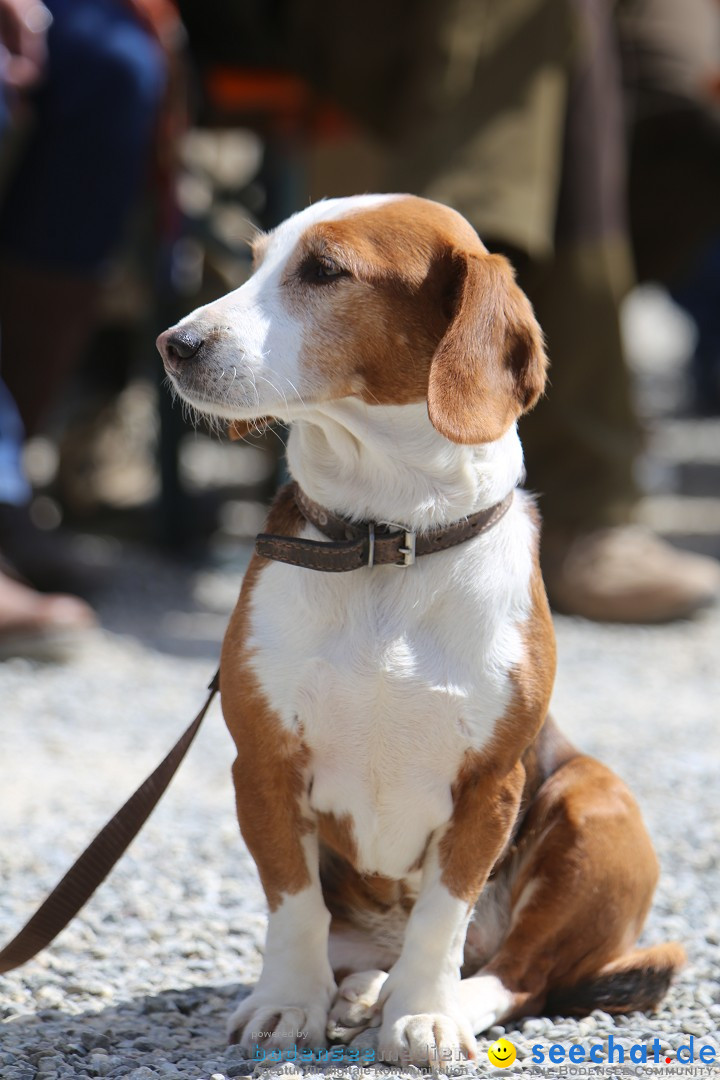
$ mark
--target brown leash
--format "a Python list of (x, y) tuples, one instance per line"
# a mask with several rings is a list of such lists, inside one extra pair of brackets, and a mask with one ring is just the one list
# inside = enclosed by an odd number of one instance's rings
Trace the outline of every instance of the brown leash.
[(54, 940), (84, 905), (110, 872), (142, 827), (161, 798), (185, 756), (219, 688), (219, 670), (209, 685), (209, 695), (199, 713), (161, 763), (102, 829), (22, 929), (0, 952), (0, 975), (10, 971), (27, 962)]

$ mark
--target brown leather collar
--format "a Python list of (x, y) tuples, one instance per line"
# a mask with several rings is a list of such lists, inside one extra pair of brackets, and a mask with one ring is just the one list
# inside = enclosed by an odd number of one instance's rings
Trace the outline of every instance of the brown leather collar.
[(312, 501), (298, 486), (294, 485), (295, 502), (305, 519), (328, 537), (330, 542), (316, 541), (292, 537), (262, 534), (257, 537), (255, 547), (258, 554), (266, 558), (309, 569), (330, 572), (342, 572), (379, 565), (411, 566), (419, 556), (454, 547), (492, 528), (507, 513), (513, 498), (512, 490), (501, 502), (452, 524), (426, 532), (392, 531), (392, 527), (371, 522), (352, 523)]

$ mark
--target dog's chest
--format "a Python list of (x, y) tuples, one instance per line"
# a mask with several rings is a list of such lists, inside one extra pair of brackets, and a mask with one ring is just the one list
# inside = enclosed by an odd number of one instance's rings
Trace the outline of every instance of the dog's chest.
[(420, 858), (430, 834), (449, 820), (452, 810), (451, 789), (466, 751), (483, 749), (508, 704), (512, 690), (509, 674), (522, 649), (519, 632), (506, 611), (482, 602), (466, 576), (474, 571), (471, 544), (461, 554), (467, 563), (466, 573), (457, 574), (457, 553), (434, 554), (407, 570), (391, 567), (333, 575), (272, 564), (261, 573), (251, 604), (251, 647), (254, 668), (270, 706), (288, 728), (299, 732), (310, 753), (308, 784), (312, 809), (352, 819), (356, 866), (362, 870), (400, 878)]

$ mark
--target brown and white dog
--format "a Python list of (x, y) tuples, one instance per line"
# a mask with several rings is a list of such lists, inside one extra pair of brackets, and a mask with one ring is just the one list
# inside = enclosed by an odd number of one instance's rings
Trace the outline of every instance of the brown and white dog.
[[(477, 1032), (524, 1013), (646, 1010), (658, 1002), (684, 955), (675, 944), (633, 949), (649, 907), (657, 875), (656, 859), (636, 805), (624, 784), (605, 766), (575, 750), (547, 715), (555, 668), (554, 634), (537, 560), (538, 523), (531, 499), (519, 490), (498, 524), (464, 543), (420, 557), (409, 567), (381, 565), (328, 574), (254, 556), (225, 638), (221, 662), (222, 709), (237, 747), (234, 775), (240, 829), (259, 869), (270, 910), (264, 966), (259, 982), (231, 1018), (231, 1038), (281, 1050), (303, 1033), (307, 1046), (324, 1046), (328, 1037), (363, 1044), (373, 1027), (380, 1054), (424, 1063), (446, 1049), (474, 1058)], [(289, 471), (306, 496), (351, 522), (385, 523), (420, 536), (503, 501), (523, 477), (523, 461), (515, 421), (543, 392), (546, 365), (541, 332), (506, 260), (488, 253), (469, 224), (449, 208), (413, 197), (382, 195), (324, 201), (308, 208), (255, 242), (256, 272), (242, 288), (192, 313), (157, 340), (169, 375), (180, 396), (197, 409), (235, 423), (275, 416), (290, 424)], [(270, 510), (269, 532), (322, 540), (287, 487)]]

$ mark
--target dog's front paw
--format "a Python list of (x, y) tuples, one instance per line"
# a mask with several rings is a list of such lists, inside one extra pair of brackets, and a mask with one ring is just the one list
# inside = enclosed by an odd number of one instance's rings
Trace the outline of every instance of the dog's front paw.
[(377, 1026), (380, 1021), (380, 1009), (379, 1001), (381, 990), (388, 976), (386, 972), (379, 970), (351, 973), (342, 981), (330, 1011), (327, 1027), (327, 1035), (330, 1040), (346, 1043), (353, 1041), (360, 1032), (371, 1026)]
[(254, 992), (233, 1011), (228, 1023), (228, 1043), (240, 1043), (247, 1049), (261, 1049), (265, 1051), (283, 1050), (298, 1046), (315, 1049), (326, 1046), (325, 1030), (327, 1022), (329, 994), (319, 993), (315, 1000), (305, 1002), (281, 1001), (285, 995), (277, 994), (270, 1001), (267, 994)]
[(378, 1060), (399, 1061), (421, 1067), (431, 1065), (447, 1065), (463, 1060), (475, 1060), (477, 1053), (477, 1044), (472, 1032), (466, 1021), (443, 1013), (419, 1013), (406, 1015), (393, 1020), (384, 1021), (379, 1034), (378, 1045)]

